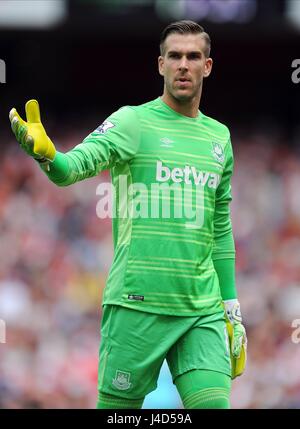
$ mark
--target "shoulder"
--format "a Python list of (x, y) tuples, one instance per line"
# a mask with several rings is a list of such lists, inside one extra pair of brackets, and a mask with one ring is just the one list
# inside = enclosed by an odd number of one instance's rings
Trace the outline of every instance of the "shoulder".
[(157, 109), (156, 103), (155, 100), (138, 105), (126, 105), (121, 107), (110, 115), (110, 118), (115, 118), (125, 120), (139, 120), (139, 118), (144, 116), (148, 112)]
[(130, 106), (136, 113), (138, 117), (142, 117), (148, 114), (148, 113), (157, 111), (161, 109), (161, 106), (158, 99), (159, 98), (152, 100), (139, 105), (134, 106)]
[(121, 107), (110, 115), (109, 118), (109, 119), (113, 120), (114, 119), (120, 121), (122, 121), (127, 120), (125, 121), (135, 120), (137, 119), (137, 115), (136, 113), (135, 106), (131, 106), (127, 105)]
[(158, 106), (155, 100), (138, 105), (126, 105), (121, 107), (116, 111), (111, 114), (107, 119), (108, 120), (117, 125), (120, 124), (125, 125), (133, 125), (138, 126), (141, 119), (145, 118), (152, 111), (157, 110)]
[(124, 131), (129, 130), (135, 128), (139, 126), (139, 120), (135, 110), (133, 106), (122, 106), (117, 110), (110, 114), (102, 123), (97, 129), (99, 132), (103, 133), (103, 130), (106, 131), (106, 129), (111, 128), (120, 131)]

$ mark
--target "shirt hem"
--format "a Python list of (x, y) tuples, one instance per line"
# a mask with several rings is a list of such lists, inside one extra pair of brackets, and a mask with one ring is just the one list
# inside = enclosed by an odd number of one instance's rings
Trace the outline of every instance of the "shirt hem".
[(131, 303), (121, 302), (113, 300), (105, 300), (102, 304), (102, 306), (107, 305), (116, 305), (134, 310), (140, 311), (148, 313), (164, 315), (169, 316), (192, 317), (199, 316), (205, 316), (215, 314), (219, 312), (224, 311), (221, 299), (220, 301), (220, 305), (213, 308), (200, 308), (189, 312), (171, 311), (167, 309), (160, 309), (160, 311), (156, 308), (149, 306), (144, 306), (141, 302), (137, 303)]

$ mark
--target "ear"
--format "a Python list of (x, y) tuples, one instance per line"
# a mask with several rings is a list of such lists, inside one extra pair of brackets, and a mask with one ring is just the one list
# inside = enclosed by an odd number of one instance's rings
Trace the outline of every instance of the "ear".
[(205, 61), (204, 77), (208, 77), (210, 75), (212, 68), (213, 62), (212, 58), (207, 58)]
[(159, 74), (162, 76), (164, 76), (164, 58), (163, 56), (159, 56), (158, 59), (158, 66)]

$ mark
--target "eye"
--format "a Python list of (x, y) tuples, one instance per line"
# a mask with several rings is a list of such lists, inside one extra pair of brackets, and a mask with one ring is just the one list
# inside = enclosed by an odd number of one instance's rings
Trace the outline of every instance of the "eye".
[(169, 54), (169, 58), (175, 59), (179, 59), (180, 57), (181, 56), (177, 53), (174, 52)]
[(191, 60), (197, 60), (201, 59), (201, 54), (199, 53), (192, 53), (187, 57)]

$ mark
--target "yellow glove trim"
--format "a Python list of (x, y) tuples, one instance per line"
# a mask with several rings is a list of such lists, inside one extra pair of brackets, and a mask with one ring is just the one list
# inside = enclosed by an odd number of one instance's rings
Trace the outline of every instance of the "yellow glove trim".
[(233, 325), (228, 321), (226, 321), (226, 325), (229, 339), (230, 353), (231, 363), (231, 367), (232, 379), (233, 379), (243, 374), (244, 371), (246, 366), (247, 360), (247, 343), (243, 343), (241, 349), (240, 356), (236, 358), (232, 354), (234, 334), (233, 336)]

